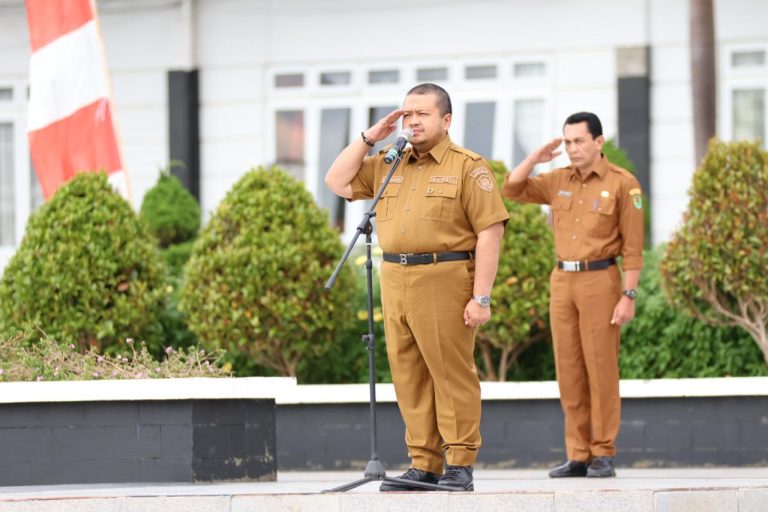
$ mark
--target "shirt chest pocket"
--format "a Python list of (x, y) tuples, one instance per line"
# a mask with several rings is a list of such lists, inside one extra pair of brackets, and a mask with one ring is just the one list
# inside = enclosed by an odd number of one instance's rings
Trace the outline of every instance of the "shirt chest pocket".
[(561, 229), (565, 229), (570, 227), (572, 220), (571, 218), (572, 198), (557, 198), (551, 203), (551, 208), (553, 227)]
[(397, 207), (397, 203), (402, 185), (403, 184), (390, 182), (384, 190), (376, 206), (376, 219), (380, 222), (390, 220), (394, 215)]
[(586, 215), (585, 226), (588, 234), (592, 236), (601, 237), (609, 235), (612, 229), (617, 225), (616, 214), (616, 202), (615, 198), (606, 198), (600, 197), (593, 203), (592, 207)]
[(457, 184), (441, 183), (443, 184), (429, 184), (425, 190), (421, 210), (421, 218), (436, 221), (452, 221), (453, 217), (457, 194)]

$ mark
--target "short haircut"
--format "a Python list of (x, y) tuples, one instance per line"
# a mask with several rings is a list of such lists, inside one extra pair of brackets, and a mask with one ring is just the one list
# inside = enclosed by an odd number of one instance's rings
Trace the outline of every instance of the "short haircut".
[(566, 119), (563, 128), (567, 125), (577, 124), (586, 121), (588, 130), (594, 139), (603, 135), (603, 131), (601, 122), (595, 114), (588, 112), (579, 112), (571, 115)]
[(407, 96), (413, 94), (421, 95), (430, 94), (435, 94), (437, 98), (436, 103), (441, 115), (452, 114), (452, 106), (449, 94), (441, 87), (435, 84), (429, 83), (424, 83), (411, 88), (406, 95)]

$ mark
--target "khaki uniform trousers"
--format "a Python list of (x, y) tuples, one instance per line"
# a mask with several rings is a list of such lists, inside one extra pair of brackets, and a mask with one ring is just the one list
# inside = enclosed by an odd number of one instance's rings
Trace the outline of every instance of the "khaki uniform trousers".
[(474, 465), (481, 442), (479, 430), (481, 411), (480, 385), (473, 357), (476, 329), (464, 325), (463, 310), (472, 296), (475, 264), (466, 260), (422, 265), (405, 265), (383, 262), (381, 268), (381, 290), (387, 351), (399, 408), (406, 427), (405, 439), (413, 467), (442, 475), (444, 459), (451, 465)]
[(566, 272), (555, 268), (550, 276), (551, 292), (550, 312), (557, 377), (565, 423), (565, 442), (568, 459), (587, 462), (596, 456), (615, 456), (615, 440), (619, 432), (621, 404), (620, 400), (618, 359), (620, 335), (620, 326), (610, 324), (614, 308), (621, 296), (621, 279), (618, 267), (613, 265), (603, 270), (580, 272)]

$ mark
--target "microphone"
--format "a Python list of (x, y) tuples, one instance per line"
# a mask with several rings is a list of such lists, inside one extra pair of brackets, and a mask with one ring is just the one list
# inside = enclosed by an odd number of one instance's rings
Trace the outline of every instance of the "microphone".
[(407, 128), (403, 129), (397, 137), (392, 148), (388, 151), (384, 158), (384, 162), (388, 164), (392, 163), (395, 159), (401, 156), (405, 146), (410, 141), (413, 136), (413, 131)]

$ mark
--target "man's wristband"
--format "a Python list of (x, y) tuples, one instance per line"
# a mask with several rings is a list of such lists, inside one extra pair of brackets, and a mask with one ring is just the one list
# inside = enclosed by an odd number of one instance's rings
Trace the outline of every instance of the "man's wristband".
[(371, 147), (375, 146), (374, 145), (374, 143), (369, 139), (365, 136), (364, 132), (361, 132), (361, 136), (364, 143)]

